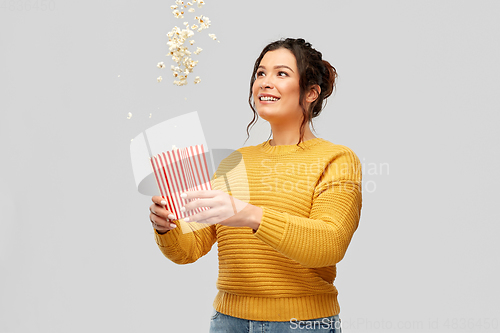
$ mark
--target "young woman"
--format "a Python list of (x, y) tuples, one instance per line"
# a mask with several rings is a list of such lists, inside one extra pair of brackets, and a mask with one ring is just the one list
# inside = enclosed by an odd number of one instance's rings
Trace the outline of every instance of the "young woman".
[[(336, 276), (336, 264), (342, 260), (359, 222), (362, 203), (360, 162), (354, 152), (348, 148), (314, 136), (309, 127), (311, 120), (319, 115), (327, 98), (332, 94), (337, 76), (335, 69), (306, 40), (290, 38), (274, 42), (266, 46), (256, 61), (251, 79), (249, 102), (254, 113), (253, 124), (257, 115), (270, 122), (273, 138), (259, 145), (241, 148), (221, 162), (212, 180), (212, 191), (190, 191), (185, 194), (185, 212), (200, 207), (210, 208), (190, 217), (178, 220), (165, 207), (160, 196), (153, 196), (150, 219), (155, 229), (155, 239), (160, 249), (167, 258), (178, 264), (192, 263), (208, 252), (214, 243), (218, 242), (219, 260), (218, 293), (214, 301), (214, 314), (211, 319), (210, 332), (295, 332), (299, 329), (311, 332), (341, 332), (337, 291), (333, 283)], [(183, 233), (181, 229), (196, 223), (206, 223), (205, 228), (193, 228), (191, 232)], [(243, 161), (244, 172), (239, 171), (229, 175), (228, 170), (237, 169), (235, 161)], [(232, 184), (230, 192), (225, 185)]]

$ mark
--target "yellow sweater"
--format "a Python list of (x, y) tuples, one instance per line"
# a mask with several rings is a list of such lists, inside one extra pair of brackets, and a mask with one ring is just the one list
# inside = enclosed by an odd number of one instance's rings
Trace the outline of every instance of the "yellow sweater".
[(248, 320), (273, 321), (306, 320), (336, 315), (341, 311), (336, 297), (338, 293), (333, 283), (336, 276), (336, 264), (342, 260), (359, 222), (362, 204), (361, 181), (361, 164), (354, 152), (345, 146), (336, 145), (319, 137), (301, 143), (299, 147), (292, 145), (271, 146), (268, 141), (256, 146), (244, 147), (234, 152), (221, 162), (211, 182), (214, 190), (222, 190), (241, 200), (262, 208), (264, 213), (257, 232), (247, 227), (228, 227), (217, 224), (209, 226), (195, 222), (175, 221), (178, 227), (162, 235), (155, 232), (156, 243), (167, 258), (178, 264), (192, 263), (207, 253), (214, 243), (218, 241), (219, 273), (217, 283), (218, 292), (213, 303), (214, 308), (221, 313)]

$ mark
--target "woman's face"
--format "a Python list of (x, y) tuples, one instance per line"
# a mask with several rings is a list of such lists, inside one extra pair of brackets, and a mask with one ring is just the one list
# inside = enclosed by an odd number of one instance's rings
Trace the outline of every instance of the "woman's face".
[(302, 109), (299, 102), (300, 96), (300, 89), (299, 82), (300, 76), (295, 57), (292, 52), (287, 49), (281, 48), (276, 50), (267, 52), (262, 59), (256, 74), (256, 79), (253, 85), (252, 89), (256, 110), (260, 117), (270, 122), (275, 121), (284, 122), (295, 121), (302, 118)]

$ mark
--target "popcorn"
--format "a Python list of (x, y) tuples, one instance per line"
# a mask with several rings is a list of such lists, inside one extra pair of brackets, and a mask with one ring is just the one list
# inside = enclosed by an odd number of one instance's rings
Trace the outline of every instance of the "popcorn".
[(132, 113), (129, 112), (127, 118), (128, 119), (130, 119), (132, 117)]
[(178, 10), (175, 10), (172, 12), (175, 17), (178, 18), (184, 18), (184, 17), (183, 14), (182, 16), (183, 12), (179, 12)]
[(211, 24), (211, 22), (208, 17), (201, 15), (200, 16), (196, 16), (195, 19), (200, 23), (200, 27), (198, 30), (199, 33), (201, 31), (208, 28)]
[[(184, 30), (176, 26), (168, 33), (167, 32), (169, 52), (165, 55), (171, 57), (177, 66), (172, 65), (171, 69), (174, 79), (173, 83), (179, 86), (186, 85), (188, 75), (193, 72), (194, 68), (198, 62), (191, 59), (191, 54), (199, 55), (202, 49), (197, 47), (196, 51), (191, 52), (186, 45), (194, 45), (195, 41), (191, 38), (195, 32), (200, 32), (210, 27), (211, 23), (210, 19), (204, 15), (195, 16), (196, 23), (190, 26), (189, 22), (183, 22)], [(174, 5), (170, 6), (173, 15), (177, 18), (184, 18), (184, 10), (191, 13), (195, 12), (195, 8), (190, 7), (196, 4), (200, 9), (206, 3), (202, 0), (192, 0), (185, 3), (181, 0), (176, 0)], [(161, 69), (165, 67), (164, 63), (160, 62), (157, 66)], [(197, 76), (194, 81), (195, 84), (201, 82), (201, 79)], [(216, 40), (215, 34), (208, 34), (212, 39)], [(162, 78), (161, 76), (156, 79), (161, 82)]]
[(181, 80), (175, 81), (174, 80), (174, 84), (179, 85), (177, 86), (182, 86), (187, 84), (187, 81), (185, 77), (181, 77)]

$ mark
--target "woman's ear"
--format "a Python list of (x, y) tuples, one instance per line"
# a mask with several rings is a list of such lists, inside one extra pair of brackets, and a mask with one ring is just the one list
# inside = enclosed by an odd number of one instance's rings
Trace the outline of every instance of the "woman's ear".
[(319, 85), (313, 85), (310, 89), (306, 97), (306, 102), (311, 103), (315, 101), (319, 96), (320, 92), (321, 94), (321, 89)]

